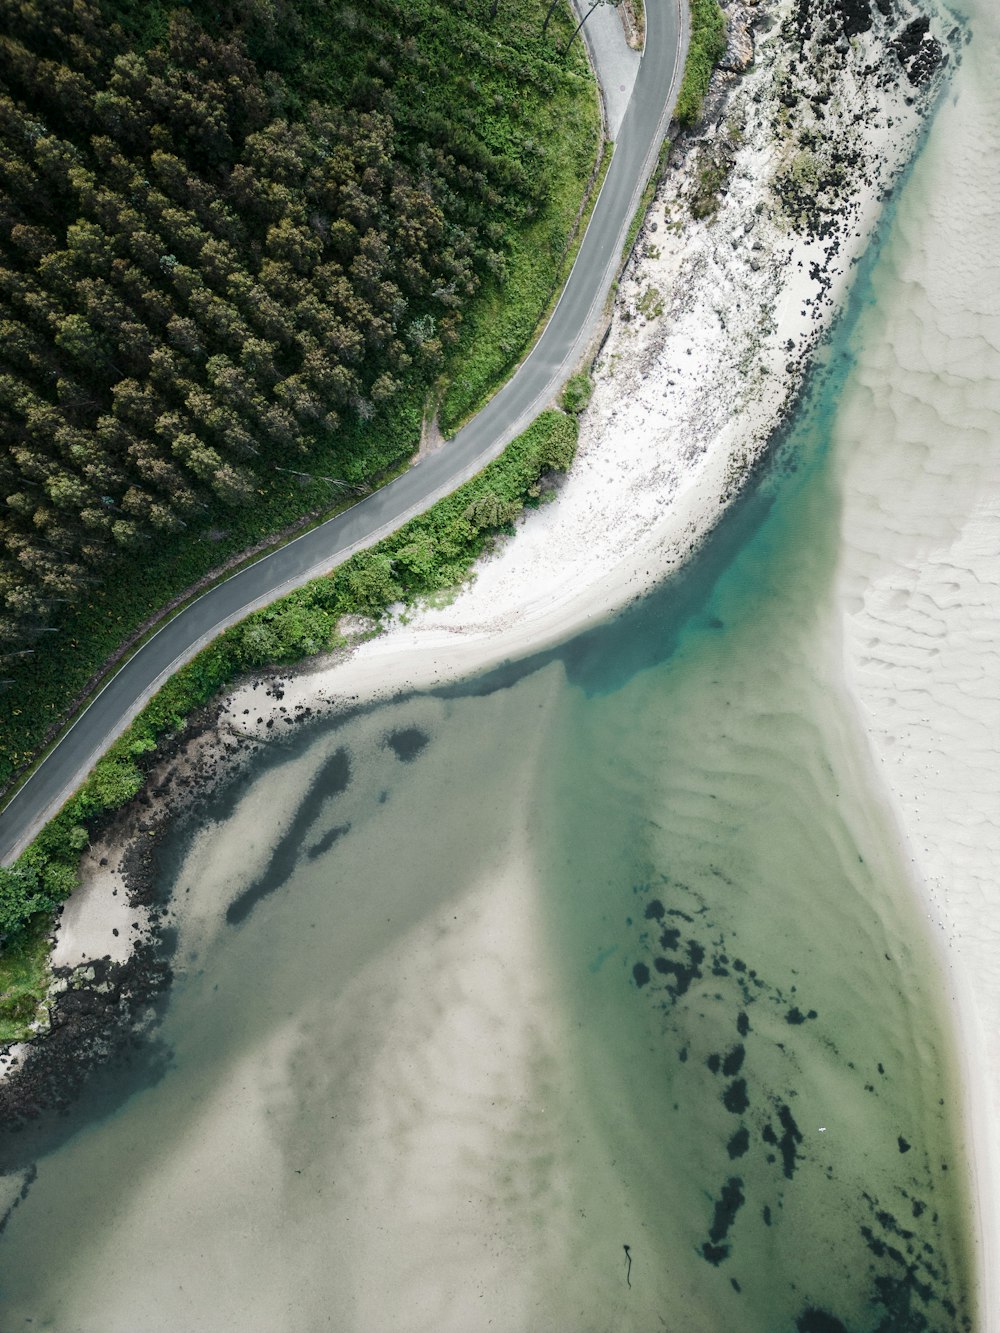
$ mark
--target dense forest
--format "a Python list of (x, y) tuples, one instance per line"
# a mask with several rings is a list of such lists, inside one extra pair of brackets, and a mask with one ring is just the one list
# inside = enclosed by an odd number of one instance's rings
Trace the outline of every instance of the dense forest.
[[(560, 59), (558, 23), (542, 37), (542, 5), (486, 0), (368, 0), (364, 6), (273, 0), (128, 8), (106, 0), (0, 0), (0, 675), (18, 696), (0, 765), (0, 782), (16, 771), (47, 718), (13, 721), (33, 709), (20, 688), (28, 680), (72, 688), (110, 645), (108, 631), (90, 641), (87, 618), (106, 619), (125, 582), (145, 584), (153, 601), (218, 559), (200, 534), (232, 535), (230, 550), (268, 528), (268, 503), (289, 478), (322, 472), (329, 497), (361, 488), (407, 453), (427, 393), (469, 340), (462, 324), (486, 293), (502, 291), (520, 239), (549, 205), (553, 168), (539, 130), (538, 109), (572, 91), (576, 106), (591, 104), (578, 48), (571, 68)], [(67, 669), (67, 647), (48, 638), (67, 631), (80, 659)], [(592, 118), (577, 139), (592, 156), (596, 143)], [(519, 344), (497, 352), (495, 371), (522, 349)], [(51, 687), (44, 708), (59, 711), (59, 688)], [(180, 556), (200, 539), (198, 560)]]

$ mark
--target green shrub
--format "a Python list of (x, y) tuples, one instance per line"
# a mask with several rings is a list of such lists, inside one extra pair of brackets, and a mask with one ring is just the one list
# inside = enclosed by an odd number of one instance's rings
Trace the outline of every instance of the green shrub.
[(539, 443), (539, 461), (542, 471), (563, 473), (569, 471), (575, 456), (578, 433), (578, 428), (575, 422), (565, 416), (555, 418)]
[(716, 0), (689, 0), (691, 20), (690, 42), (680, 91), (674, 113), (675, 119), (682, 125), (691, 126), (697, 123), (701, 116), (703, 103), (714, 68), (727, 49), (726, 19)]
[(588, 372), (582, 371), (571, 376), (564, 387), (561, 397), (561, 404), (565, 412), (575, 415), (582, 413), (588, 405), (593, 389), (592, 381)]
[(365, 614), (376, 614), (400, 598), (403, 588), (393, 580), (392, 562), (389, 556), (377, 550), (362, 553), (352, 558), (344, 570), (344, 579), (351, 601), (356, 609)]
[(89, 784), (99, 806), (103, 810), (115, 810), (128, 803), (141, 789), (143, 782), (143, 775), (135, 763), (112, 758), (106, 758), (97, 764)]
[(493, 490), (488, 490), (472, 502), (466, 511), (464, 517), (478, 531), (501, 529), (511, 523), (521, 509), (520, 505), (510, 501), (503, 501)]

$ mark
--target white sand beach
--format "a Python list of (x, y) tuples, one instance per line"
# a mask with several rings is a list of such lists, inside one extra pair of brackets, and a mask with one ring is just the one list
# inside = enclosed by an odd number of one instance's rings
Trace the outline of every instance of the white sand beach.
[[(639, 596), (684, 562), (714, 526), (794, 403), (808, 367), (849, 293), (853, 271), (878, 222), (884, 196), (913, 153), (922, 125), (914, 90), (904, 78), (886, 87), (867, 73), (884, 53), (880, 27), (856, 39), (846, 67), (825, 65), (822, 44), (811, 44), (813, 90), (830, 97), (817, 158), (834, 165), (848, 153), (858, 159), (825, 219), (830, 235), (819, 241), (792, 228), (779, 180), (799, 152), (795, 135), (776, 132), (776, 92), (790, 61), (789, 45), (778, 37), (780, 21), (793, 8), (786, 2), (769, 15), (769, 33), (758, 37), (756, 65), (729, 89), (729, 99), (694, 151), (668, 170), (619, 286), (609, 333), (596, 362), (594, 395), (582, 421), (578, 458), (553, 503), (527, 514), (450, 605), (402, 613), (390, 628), (331, 669), (305, 670), (285, 683), (285, 707), (363, 697), (462, 675), (559, 640)], [(692, 220), (690, 202), (707, 157), (719, 151), (733, 162), (714, 217)], [(261, 736), (253, 718), (271, 716), (264, 688), (238, 693), (229, 703), (230, 724)], [(733, 15), (742, 23), (755, 11), (734, 4)], [(804, 111), (807, 131), (818, 130)]]

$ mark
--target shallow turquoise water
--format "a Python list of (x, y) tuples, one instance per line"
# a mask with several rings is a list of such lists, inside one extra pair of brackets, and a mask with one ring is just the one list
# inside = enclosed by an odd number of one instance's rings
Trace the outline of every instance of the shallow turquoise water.
[[(966, 1292), (963, 1160), (953, 1146), (957, 1117), (937, 971), (921, 935), (901, 852), (839, 678), (839, 647), (828, 602), (838, 507), (823, 458), (823, 413), (794, 452), (813, 461), (782, 484), (772, 509), (681, 629), (668, 659), (606, 692), (567, 691), (538, 827), (548, 882), (562, 886), (550, 899), (550, 920), (567, 986), (579, 1007), (579, 1058), (591, 1084), (603, 1086), (604, 1130), (632, 1167), (653, 1247), (646, 1253), (692, 1328), (792, 1329), (811, 1310), (831, 1313), (851, 1330), (959, 1327)], [(622, 1118), (619, 1095), (626, 1095), (634, 1113)], [(598, 970), (580, 968), (583, 959), (602, 959)]]

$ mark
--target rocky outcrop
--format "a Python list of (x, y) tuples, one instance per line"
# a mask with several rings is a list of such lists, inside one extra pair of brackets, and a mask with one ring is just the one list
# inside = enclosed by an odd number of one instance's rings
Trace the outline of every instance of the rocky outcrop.
[[(930, 0), (761, 0), (754, 7), (736, 0), (728, 7), (730, 47), (711, 84), (702, 125), (677, 137), (656, 202), (619, 289), (619, 316), (604, 346), (590, 415), (601, 433), (643, 430), (681, 444), (663, 453), (663, 506), (683, 491), (698, 468), (724, 470), (722, 502), (733, 496), (768, 452), (777, 428), (798, 401), (817, 350), (827, 336), (850, 287), (852, 266), (866, 247), (893, 186), (912, 155), (942, 84), (942, 70), (960, 52), (962, 33)], [(612, 380), (606, 396), (600, 379), (605, 366)]]
[(718, 66), (721, 70), (736, 73), (743, 73), (754, 63), (755, 47), (752, 26), (752, 11), (749, 16), (742, 6), (734, 6), (728, 15), (728, 32), (727, 49)]

